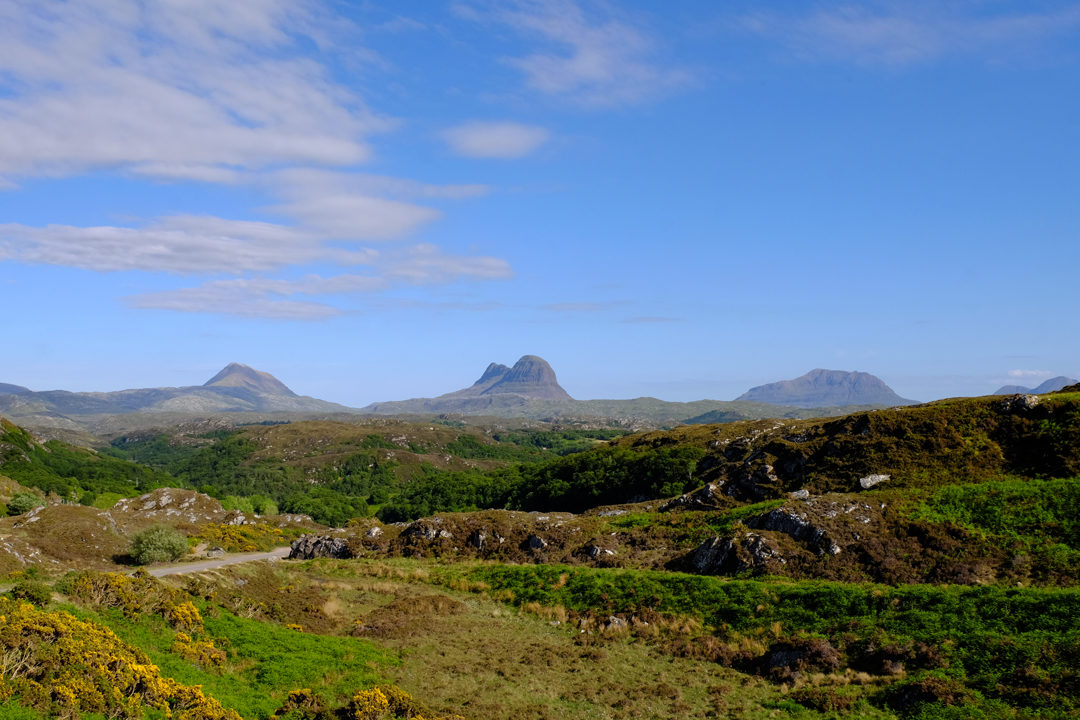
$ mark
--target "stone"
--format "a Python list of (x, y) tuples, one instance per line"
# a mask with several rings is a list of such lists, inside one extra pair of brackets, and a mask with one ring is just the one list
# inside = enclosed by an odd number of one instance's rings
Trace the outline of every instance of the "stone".
[(614, 551), (595, 545), (589, 545), (586, 549), (586, 553), (593, 561), (598, 560), (603, 557), (610, 557), (615, 555)]
[(485, 546), (488, 535), (485, 530), (476, 530), (467, 537), (467, 542), (478, 550), (483, 550)]
[(370, 528), (366, 531), (365, 536), (370, 539), (375, 539), (383, 535), (383, 531), (381, 527), (375, 526)]
[(801, 500), (805, 500), (809, 498), (810, 494), (809, 490), (805, 489), (801, 489), (793, 492), (788, 495), (792, 499)]
[(890, 475), (886, 474), (870, 474), (859, 479), (859, 484), (862, 489), (868, 489), (877, 485), (890, 479)]
[(812, 546), (820, 553), (835, 555), (840, 552), (840, 548), (827, 534), (825, 530), (812, 524), (804, 513), (798, 513), (785, 508), (777, 508), (765, 514), (749, 520), (747, 526), (756, 529), (778, 532), (788, 535), (797, 541), (804, 542)]
[(224, 520), (224, 524), (235, 526), (240, 526), (249, 523), (246, 517), (242, 512), (234, 510), (227, 514)]
[(548, 542), (539, 536), (534, 534), (528, 536), (525, 544), (528, 550), (542, 550), (548, 547)]
[(608, 617), (605, 627), (608, 630), (615, 630), (629, 628), (629, 623), (624, 619), (614, 615)]
[(320, 535), (307, 534), (293, 542), (290, 548), (289, 559), (311, 559), (320, 557), (335, 558), (346, 558), (350, 556), (346, 540), (342, 538)]
[(1018, 394), (1004, 398), (1001, 402), (1000, 407), (1005, 412), (1017, 412), (1030, 410), (1036, 407), (1041, 403), (1041, 399), (1037, 395), (1027, 394)]
[(660, 511), (668, 511), (673, 509), (691, 507), (712, 507), (716, 505), (720, 496), (721, 484), (709, 483), (699, 489), (673, 499), (659, 506)]

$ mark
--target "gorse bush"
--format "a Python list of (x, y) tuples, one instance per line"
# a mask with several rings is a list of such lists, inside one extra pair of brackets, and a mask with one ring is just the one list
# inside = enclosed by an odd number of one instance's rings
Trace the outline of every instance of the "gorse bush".
[(204, 720), (241, 720), (240, 715), (203, 694), (201, 688), (183, 685), (169, 678), (162, 677), (158, 669), (141, 650), (122, 641), (110, 630), (94, 623), (81, 620), (65, 612), (43, 612), (28, 604), (0, 599), (0, 657), (4, 660), (3, 675), (0, 679), (0, 700), (16, 697), (22, 704), (47, 713), (49, 717), (77, 717), (82, 713), (99, 713), (108, 717), (142, 717), (145, 710), (153, 708), (171, 717)]
[(159, 562), (165, 562), (177, 560), (188, 552), (188, 545), (185, 535), (174, 529), (159, 524), (137, 533), (132, 539), (129, 552), (134, 561), (141, 565)]
[(246, 552), (265, 551), (287, 543), (303, 532), (298, 529), (292, 529), (288, 532), (265, 523), (260, 522), (241, 525), (215, 524), (205, 524), (199, 528), (197, 536), (212, 545), (219, 546), (229, 552)]

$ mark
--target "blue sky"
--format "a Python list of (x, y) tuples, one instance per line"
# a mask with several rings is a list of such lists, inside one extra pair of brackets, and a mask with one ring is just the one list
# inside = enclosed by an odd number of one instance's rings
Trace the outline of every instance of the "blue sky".
[(1080, 2), (591, 2), (584, 0), (369, 2), (345, 0), (0, 0), (0, 297), (5, 307), (0, 380), (39, 389), (99, 390), (202, 383), (228, 362), (239, 361), (273, 373), (297, 392), (349, 404), (441, 394), (472, 383), (491, 360), (508, 364), (527, 353), (549, 359), (565, 388), (577, 398), (731, 399), (748, 388), (820, 367), (874, 372), (903, 396), (921, 399), (989, 393), (1002, 384), (1035, 385), (1051, 375), (1080, 375), (1077, 268), (1080, 264)]

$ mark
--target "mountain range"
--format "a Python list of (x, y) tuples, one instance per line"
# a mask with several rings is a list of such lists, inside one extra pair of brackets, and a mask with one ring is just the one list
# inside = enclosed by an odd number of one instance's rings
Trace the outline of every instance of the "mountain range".
[(1077, 384), (1078, 380), (1064, 376), (1059, 376), (1049, 379), (1033, 388), (1016, 385), (1009, 385), (1003, 386), (993, 393), (995, 395), (1018, 394), (1040, 394), (1058, 391), (1070, 385)]
[[(613, 423), (634, 429), (766, 418), (804, 418), (840, 415), (857, 410), (917, 404), (896, 394), (884, 381), (866, 372), (815, 369), (798, 378), (753, 387), (733, 401), (703, 400), (692, 402), (671, 402), (649, 397), (621, 400), (576, 400), (561, 386), (551, 365), (537, 355), (525, 355), (511, 366), (491, 362), (472, 385), (436, 397), (374, 403), (359, 409), (297, 394), (274, 376), (235, 362), (228, 365), (202, 385), (173, 388), (148, 388), (107, 392), (33, 391), (20, 385), (0, 383), (0, 414), (35, 428), (113, 433), (119, 428), (238, 413), (261, 420), (289, 420), (301, 415), (441, 415), (488, 416), (564, 422), (584, 421)], [(998, 394), (1052, 392), (1077, 381), (1059, 376), (1031, 389), (1011, 385), (998, 390)]]
[(244, 412), (331, 413), (356, 412), (339, 404), (297, 395), (273, 376), (238, 363), (231, 363), (203, 385), (174, 388), (155, 388), (133, 389), (110, 392), (74, 392), (59, 390), (35, 392), (20, 386), (7, 384), (0, 385), (0, 414), (36, 426), (55, 427), (75, 430), (83, 428), (86, 418), (135, 413), (201, 415)]
[(385, 415), (421, 415), (444, 414), (485, 415), (555, 420), (606, 418), (632, 427), (719, 422), (764, 418), (801, 418), (842, 414), (856, 409), (913, 404), (917, 402), (899, 397), (879, 379), (865, 373), (817, 370), (795, 380), (754, 388), (734, 401), (704, 400), (686, 403), (665, 401), (648, 397), (628, 400), (575, 400), (559, 385), (554, 371), (546, 361), (534, 355), (525, 355), (512, 367), (492, 362), (472, 386), (436, 397), (374, 403), (363, 408), (361, 412)]

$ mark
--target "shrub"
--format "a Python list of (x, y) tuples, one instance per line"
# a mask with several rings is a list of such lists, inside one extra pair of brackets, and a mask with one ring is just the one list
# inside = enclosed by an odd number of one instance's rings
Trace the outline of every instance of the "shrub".
[(188, 544), (185, 535), (174, 529), (160, 525), (156, 525), (139, 532), (133, 537), (129, 552), (137, 564), (172, 561), (181, 557), (188, 551)]
[(43, 582), (31, 578), (23, 577), (19, 577), (13, 584), (10, 593), (14, 598), (24, 600), (38, 607), (46, 605), (51, 601), (52, 595), (52, 590), (50, 586)]
[(7, 513), (10, 515), (21, 515), (37, 507), (45, 505), (45, 503), (40, 496), (27, 492), (20, 492), (15, 494), (7, 504)]

